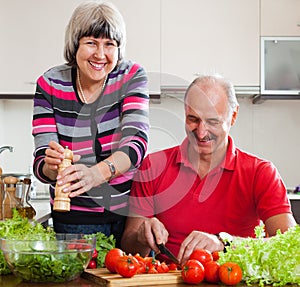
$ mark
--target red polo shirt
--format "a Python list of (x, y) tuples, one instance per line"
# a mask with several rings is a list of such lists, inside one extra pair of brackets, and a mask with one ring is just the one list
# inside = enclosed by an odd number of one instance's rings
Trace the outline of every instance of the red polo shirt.
[(229, 137), (229, 145), (225, 160), (202, 179), (197, 174), (189, 162), (187, 154), (188, 142), (186, 138), (181, 145), (150, 154), (143, 162), (137, 174), (131, 190), (130, 203), (130, 211), (148, 217), (156, 216), (165, 226), (169, 233), (167, 247), (177, 255), (181, 243), (194, 229), (214, 234), (224, 231), (241, 237), (254, 236), (254, 229), (258, 224), (272, 216), (283, 213), (292, 213), (284, 184), (275, 166), (270, 162), (236, 148), (231, 137)]

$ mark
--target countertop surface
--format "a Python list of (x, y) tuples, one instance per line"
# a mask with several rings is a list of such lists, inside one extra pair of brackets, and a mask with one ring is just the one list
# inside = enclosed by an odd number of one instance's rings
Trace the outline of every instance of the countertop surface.
[[(75, 280), (63, 283), (49, 283), (45, 284), (45, 283), (41, 284), (37, 283), (31, 283), (23, 282), (18, 278), (12, 275), (6, 275), (4, 276), (0, 276), (0, 286), (3, 287), (38, 287), (42, 286), (47, 287), (98, 287), (103, 285), (101, 285), (93, 282), (80, 277), (81, 278), (75, 279)], [(176, 284), (160, 284), (142, 285), (145, 286), (152, 287), (156, 286), (167, 287), (182, 287), (193, 286), (191, 285), (182, 283), (178, 283)], [(225, 285), (215, 284), (211, 284), (202, 282), (197, 286), (206, 287), (225, 287)], [(249, 287), (245, 284), (241, 283), (237, 285), (240, 287)], [(289, 287), (296, 286), (298, 285), (288, 285)]]

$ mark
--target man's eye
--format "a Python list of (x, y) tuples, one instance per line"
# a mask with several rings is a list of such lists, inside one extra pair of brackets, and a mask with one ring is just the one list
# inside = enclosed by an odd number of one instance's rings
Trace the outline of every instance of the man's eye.
[(220, 120), (214, 119), (210, 119), (206, 121), (208, 125), (215, 126), (220, 124), (222, 122)]

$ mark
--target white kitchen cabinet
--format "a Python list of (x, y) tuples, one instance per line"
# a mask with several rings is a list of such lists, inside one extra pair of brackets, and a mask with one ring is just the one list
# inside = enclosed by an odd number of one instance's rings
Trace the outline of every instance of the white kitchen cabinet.
[(148, 74), (150, 93), (159, 93), (160, 91), (160, 29), (160, 0), (114, 0), (111, 1), (118, 7), (124, 18), (126, 25), (127, 35), (126, 58), (133, 60), (143, 66), (146, 70)]
[(161, 13), (161, 59), (162, 85), (183, 85), (190, 82), (197, 74), (210, 73), (220, 73), (234, 83), (234, 85), (251, 86), (255, 86), (259, 85), (259, 0), (229, 0), (225, 1), (219, 0), (188, 0), (184, 1), (178, 0), (161, 0), (162, 4)]
[[(63, 52), (65, 28), (73, 11), (78, 4), (82, 2), (81, 0), (70, 0), (66, 1), (56, 0), (47, 1), (33, 0), (20, 1), (18, 0), (0, 0), (0, 32), (1, 36), (0, 55), (0, 61), (2, 69), (0, 71), (0, 94), (33, 94), (35, 89), (35, 83), (37, 78), (50, 67), (64, 63)], [(143, 65), (145, 69), (153, 74), (158, 74), (160, 67), (160, 47), (159, 43), (160, 39), (160, 0), (133, 0), (127, 1), (115, 0), (114, 2), (124, 16), (127, 27), (127, 57)], [(157, 89), (161, 83), (152, 83), (153, 89)]]
[(261, 36), (300, 36), (300, 0), (260, 0), (261, 4)]

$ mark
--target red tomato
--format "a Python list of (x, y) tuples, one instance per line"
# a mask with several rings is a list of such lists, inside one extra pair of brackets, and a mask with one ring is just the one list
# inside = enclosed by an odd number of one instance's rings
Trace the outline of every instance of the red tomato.
[(137, 274), (142, 274), (146, 273), (146, 265), (144, 261), (144, 257), (143, 257), (138, 253), (137, 252), (134, 256), (137, 260), (139, 264), (138, 271), (137, 269)]
[(92, 259), (96, 259), (98, 255), (98, 250), (97, 252), (96, 247), (93, 251), (92, 255)]
[(219, 278), (219, 271), (220, 265), (218, 262), (214, 261), (209, 261), (204, 265), (205, 273), (205, 281), (207, 282), (214, 283), (218, 283), (220, 279)]
[(169, 270), (173, 271), (178, 270), (178, 267), (176, 263), (172, 262), (173, 263), (168, 264)]
[(139, 263), (137, 259), (134, 256), (130, 255), (124, 255), (120, 257), (117, 260), (115, 268), (117, 272), (117, 273), (124, 277), (129, 278), (133, 276), (137, 273), (139, 267)]
[(153, 266), (149, 268), (147, 272), (149, 274), (158, 274), (159, 273), (157, 269)]
[(165, 273), (169, 272), (169, 268), (167, 264), (164, 262), (163, 262), (156, 267), (156, 268), (159, 274), (160, 273)]
[(93, 269), (97, 268), (97, 264), (96, 260), (92, 259), (91, 259), (87, 267), (89, 269)]
[(124, 255), (124, 253), (121, 249), (117, 248), (114, 248), (107, 252), (107, 253), (105, 257), (105, 261), (104, 263), (107, 269), (112, 273), (116, 273), (116, 263), (118, 258)]
[(213, 261), (212, 253), (207, 250), (203, 249), (195, 249), (191, 254), (189, 258), (190, 259), (195, 259), (197, 260), (204, 265), (206, 263), (210, 261)]
[(146, 271), (147, 271), (153, 267), (156, 268), (159, 263), (159, 260), (158, 260), (153, 257), (145, 257), (144, 260), (144, 262), (146, 266)]
[(212, 251), (213, 260), (215, 261), (219, 260), (220, 256), (219, 257), (219, 252), (218, 251), (214, 251), (213, 253)]
[(205, 273), (203, 265), (197, 260), (193, 259), (189, 259), (182, 267), (182, 269), (181, 273), (183, 281), (189, 284), (197, 284), (203, 281), (204, 279), (204, 275)]
[(226, 262), (220, 266), (219, 273), (220, 280), (223, 284), (230, 285), (235, 285), (239, 283), (242, 279), (242, 271), (241, 267), (237, 264), (232, 262)]

